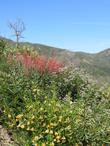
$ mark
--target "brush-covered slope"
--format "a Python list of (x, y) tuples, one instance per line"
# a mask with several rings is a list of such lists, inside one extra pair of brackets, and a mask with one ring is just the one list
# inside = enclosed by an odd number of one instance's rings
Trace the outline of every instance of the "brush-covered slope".
[(95, 54), (78, 53), (76, 53), (77, 55), (76, 54), (77, 58), (81, 59), (80, 60), (80, 67), (84, 68), (89, 73), (92, 75), (93, 75), (94, 78), (97, 79), (100, 84), (110, 84), (110, 49), (106, 49), (108, 50), (105, 50), (102, 52)]
[[(101, 52), (95, 54), (91, 54), (82, 52), (72, 52), (68, 50), (64, 49), (57, 48), (44, 45), (39, 44), (35, 44), (27, 42), (23, 42), (19, 44), (22, 46), (25, 45), (34, 49), (38, 51), (38, 53), (51, 57), (52, 56), (56, 57), (57, 59), (63, 61), (66, 66), (70, 66), (71, 65), (75, 67), (80, 67), (84, 69), (97, 80), (100, 85), (102, 84), (102, 85), (106, 84), (110, 84), (110, 49), (107, 49)], [(8, 43), (10, 45), (14, 47), (15, 46), (15, 42), (12, 41), (4, 38)]]

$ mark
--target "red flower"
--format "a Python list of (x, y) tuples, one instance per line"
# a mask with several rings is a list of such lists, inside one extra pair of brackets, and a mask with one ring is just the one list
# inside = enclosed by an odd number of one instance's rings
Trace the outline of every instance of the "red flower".
[[(26, 52), (27, 53), (22, 53), (22, 54), (18, 52), (19, 53), (16, 53), (15, 57), (16, 61), (21, 63), (21, 64), (24, 68), (25, 70), (32, 69), (39, 71), (41, 73), (49, 72), (50, 73), (58, 73), (63, 66), (62, 63), (59, 62), (54, 58), (47, 59), (46, 57), (42, 56), (38, 56), (34, 57), (29, 54)], [(14, 57), (12, 56), (14, 55), (9, 54), (8, 57), (8, 61), (12, 61)]]
[(47, 70), (52, 73), (52, 72), (57, 73), (59, 72), (62, 66), (63, 65), (56, 60), (51, 58), (48, 60), (47, 66)]

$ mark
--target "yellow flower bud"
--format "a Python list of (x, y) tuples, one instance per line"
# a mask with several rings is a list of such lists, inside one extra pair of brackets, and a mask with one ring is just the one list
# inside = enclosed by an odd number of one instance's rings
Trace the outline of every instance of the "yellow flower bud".
[(56, 136), (56, 138), (58, 141), (61, 137), (60, 136)]
[(30, 131), (34, 131), (34, 128), (31, 128)]
[(23, 125), (19, 126), (23, 129), (25, 128), (25, 125)]
[(42, 111), (43, 109), (41, 106), (40, 110)]
[(45, 133), (49, 133), (49, 132), (48, 128), (45, 132)]
[(24, 116), (21, 114), (20, 114), (16, 116), (16, 119), (20, 119)]
[(42, 146), (46, 146), (45, 143), (42, 143)]
[(39, 138), (40, 137), (36, 136), (35, 135), (34, 140), (38, 140)]
[(27, 125), (30, 125), (30, 122), (28, 120)]
[(54, 131), (50, 130), (50, 134), (53, 134), (53, 132)]
[(36, 119), (35, 118), (34, 114), (31, 119), (34, 120), (32, 119)]
[(58, 136), (58, 134), (59, 133), (55, 132), (55, 136)]

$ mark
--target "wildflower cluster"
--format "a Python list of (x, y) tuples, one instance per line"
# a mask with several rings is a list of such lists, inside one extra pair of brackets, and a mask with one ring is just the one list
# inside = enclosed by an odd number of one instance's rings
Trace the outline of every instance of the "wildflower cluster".
[(63, 66), (63, 64), (58, 61), (54, 58), (46, 58), (45, 56), (37, 55), (36, 56), (31, 54), (27, 52), (22, 52), (24, 53), (18, 52), (17, 53), (13, 55), (14, 54), (8, 54), (8, 55), (7, 59), (8, 63), (13, 63), (11, 62), (15, 61), (20, 64), (24, 67), (24, 69), (28, 70), (31, 69), (36, 70), (41, 73), (43, 74), (43, 73), (47, 72), (52, 73), (56, 73), (60, 72), (60, 71)]

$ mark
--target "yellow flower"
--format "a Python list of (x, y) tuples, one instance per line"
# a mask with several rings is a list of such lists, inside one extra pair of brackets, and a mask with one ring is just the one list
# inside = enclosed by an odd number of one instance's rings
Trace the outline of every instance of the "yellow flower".
[(60, 136), (56, 136), (56, 138), (58, 141), (61, 137)]
[(37, 136), (35, 136), (33, 140), (38, 140), (40, 138)]
[(53, 123), (54, 128), (56, 126), (58, 125), (55, 123)]
[(9, 113), (8, 118), (11, 118), (11, 115)]
[(33, 89), (33, 92), (36, 92), (37, 90), (38, 89)]
[(27, 125), (30, 125), (30, 121), (29, 122), (28, 120)]
[(40, 94), (40, 90), (38, 88), (37, 90), (37, 94), (39, 95)]
[(49, 132), (48, 128), (45, 132), (45, 133), (49, 133)]
[(45, 103), (47, 103), (46, 99), (44, 102)]
[(48, 105), (49, 106), (51, 106), (50, 102)]
[(63, 136), (62, 139), (63, 140), (67, 139)]
[(41, 120), (44, 118), (41, 116), (38, 118)]
[(59, 116), (59, 119), (62, 119), (62, 116)]
[(31, 128), (30, 131), (34, 131), (34, 128)]
[(47, 145), (50, 143), (46, 142), (46, 146)]
[(50, 146), (54, 146), (55, 145), (53, 141), (51, 144), (50, 142)]
[(53, 128), (54, 125), (55, 127), (55, 124), (51, 123), (48, 125), (47, 124), (47, 128)]
[(43, 108), (41, 106), (40, 110), (43, 111)]
[(35, 119), (35, 118), (34, 114), (31, 119), (31, 120)]
[(33, 94), (34, 98), (36, 95), (34, 92)]
[(38, 144), (33, 145), (36, 146), (38, 146)]
[(62, 116), (60, 116), (58, 121), (61, 122), (62, 120)]
[(57, 142), (59, 143), (60, 141), (58, 138)]
[(57, 121), (61, 122), (63, 120), (60, 119)]
[(46, 125), (44, 122), (42, 126), (45, 127)]
[(24, 116), (21, 114), (20, 114), (16, 116), (16, 119), (20, 119)]
[(73, 111), (68, 111), (71, 113), (73, 113)]
[(35, 122), (31, 121), (29, 122), (32, 124)]
[(33, 106), (29, 106), (29, 109), (33, 108), (31, 107)]
[(25, 128), (25, 125), (23, 125), (19, 126), (23, 129)]
[(58, 134), (59, 133), (55, 132), (55, 136), (58, 136)]
[(69, 126), (66, 127), (67, 130), (70, 130), (71, 128), (70, 124)]
[(28, 127), (27, 130), (28, 131), (31, 129)]
[(21, 124), (17, 125), (17, 129), (18, 128), (22, 125), (19, 125)]
[(16, 119), (16, 121), (19, 121), (19, 119)]
[(47, 125), (47, 128), (51, 128), (51, 125)]
[(42, 143), (42, 146), (46, 146), (45, 143)]
[(50, 130), (50, 134), (53, 134), (53, 132), (54, 131)]
[(54, 126), (54, 124), (52, 123), (50, 123), (50, 126)]

